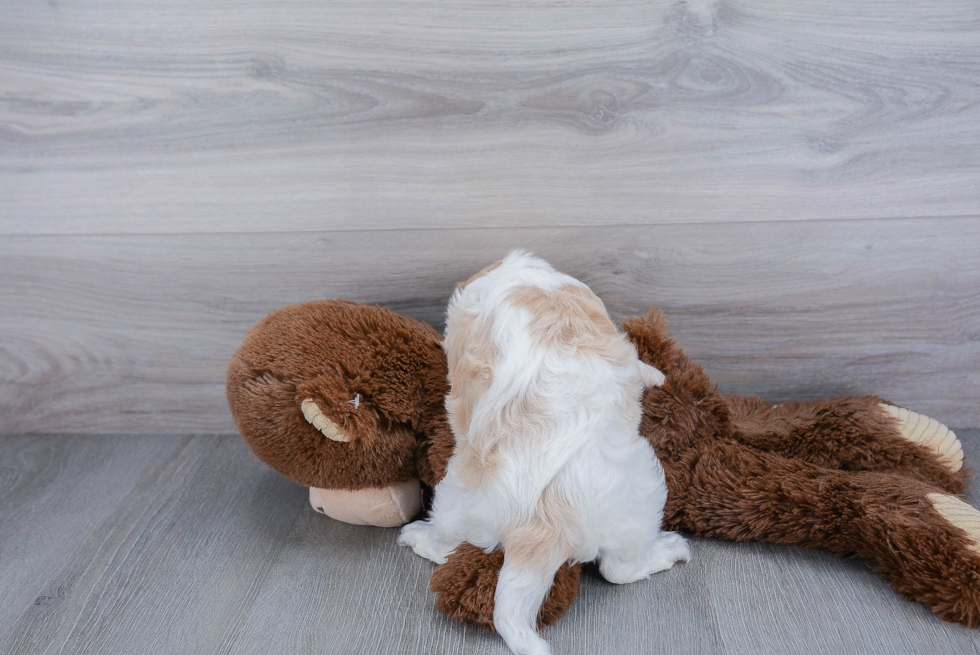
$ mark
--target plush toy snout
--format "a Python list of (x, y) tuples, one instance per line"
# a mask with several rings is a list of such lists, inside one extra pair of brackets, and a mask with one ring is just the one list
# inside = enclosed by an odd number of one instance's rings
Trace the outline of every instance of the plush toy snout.
[(356, 525), (368, 525), (382, 527), (395, 527), (408, 523), (421, 509), (421, 490), (419, 481), (411, 481), (382, 488), (370, 488), (353, 491), (332, 489), (310, 488), (310, 503), (315, 510), (337, 520)]

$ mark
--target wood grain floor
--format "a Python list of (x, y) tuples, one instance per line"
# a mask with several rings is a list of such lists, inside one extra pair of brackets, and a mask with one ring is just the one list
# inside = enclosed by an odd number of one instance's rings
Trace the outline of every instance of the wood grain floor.
[[(434, 566), (395, 544), (397, 530), (343, 525), (309, 508), (305, 490), (264, 467), (236, 437), (93, 436), (3, 437), (0, 445), (0, 652), (23, 654), (148, 655), (180, 653), (496, 654), (508, 652), (496, 635), (447, 620), (435, 611), (427, 580)], [(619, 587), (604, 582), (596, 571), (586, 571), (579, 596), (565, 618), (542, 632), (560, 654), (783, 654), (872, 653), (893, 654), (980, 653), (980, 633), (938, 619), (922, 606), (902, 601), (860, 561), (789, 547), (697, 539), (692, 541), (693, 561), (644, 582)], [(980, 429), (959, 433), (970, 464), (980, 450)], [(980, 492), (974, 487), (965, 497), (980, 503)]]

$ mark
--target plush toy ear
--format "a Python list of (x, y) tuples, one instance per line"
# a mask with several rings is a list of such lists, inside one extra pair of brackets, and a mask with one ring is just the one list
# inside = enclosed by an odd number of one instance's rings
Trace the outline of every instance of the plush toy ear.
[[(350, 441), (350, 436), (344, 432), (332, 421), (325, 415), (314, 398), (306, 398), (301, 403), (301, 409), (305, 418), (325, 436), (333, 441), (344, 442)], [(357, 398), (359, 401), (359, 393)]]
[(291, 380), (258, 369), (237, 352), (229, 367), (228, 398), (232, 412), (243, 438), (253, 452), (269, 466), (305, 487), (354, 490), (369, 488), (377, 489), (416, 480), (420, 477), (416, 465), (417, 447), (414, 430), (404, 424), (392, 424), (381, 419), (362, 395), (358, 408), (347, 404), (346, 389), (327, 398), (337, 398), (332, 404), (324, 400), (322, 379), (318, 378), (297, 385)]
[[(438, 567), (431, 577), (430, 588), (437, 593), (436, 607), (451, 618), (465, 622), (471, 622), (488, 629), (493, 629), (494, 599), (498, 576), (504, 557), (503, 551), (498, 549), (488, 554), (481, 549), (467, 543), (462, 543), (452, 552), (445, 563)], [(571, 566), (565, 562), (558, 570), (552, 588), (541, 607), (538, 616), (538, 627), (553, 624), (563, 615), (577, 595), (582, 565), (576, 564)]]
[(330, 440), (337, 442), (369, 441), (387, 437), (386, 430), (390, 422), (385, 413), (379, 409), (373, 399), (362, 390), (363, 386), (358, 378), (349, 378), (333, 372), (326, 372), (304, 381), (296, 387), (296, 400), (304, 418)]

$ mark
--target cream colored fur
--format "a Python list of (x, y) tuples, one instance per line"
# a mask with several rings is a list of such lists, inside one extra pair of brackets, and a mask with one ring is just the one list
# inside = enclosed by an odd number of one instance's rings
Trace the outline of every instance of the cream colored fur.
[(527, 253), (516, 252), (480, 272), (457, 290), (449, 305), (445, 343), (452, 389), (445, 404), (457, 444), (443, 480), (436, 488), (431, 517), (404, 527), (399, 542), (439, 563), (463, 540), (490, 550), (502, 545), (505, 555), (495, 594), (494, 626), (513, 651), (522, 655), (549, 653), (549, 647), (535, 632), (536, 613), (562, 562), (599, 560), (602, 575), (616, 584), (636, 581), (691, 557), (685, 541), (676, 534), (660, 531), (666, 493), (663, 472), (650, 444), (638, 434), (643, 386), (663, 383), (663, 374), (638, 360), (635, 348), (612, 324), (601, 301), (586, 286)]

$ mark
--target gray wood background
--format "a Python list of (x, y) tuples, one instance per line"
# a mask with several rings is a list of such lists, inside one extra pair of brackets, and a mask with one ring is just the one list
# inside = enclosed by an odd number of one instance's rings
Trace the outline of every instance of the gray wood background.
[(0, 1), (0, 433), (233, 433), (222, 390), (225, 362), (249, 326), (280, 305), (325, 296), (377, 302), (437, 324), (453, 284), (514, 247), (529, 247), (591, 284), (617, 316), (662, 304), (680, 342), (726, 390), (783, 399), (875, 392), (955, 426), (980, 426), (980, 4), (973, 0), (876, 0), (511, 1), (326, 2), (322, 0)]

